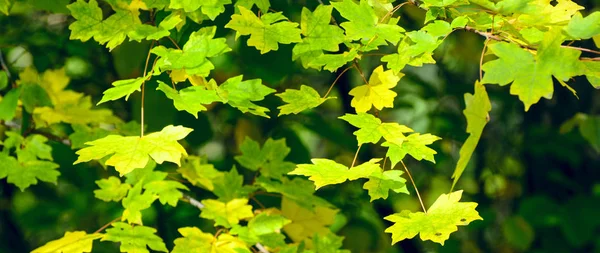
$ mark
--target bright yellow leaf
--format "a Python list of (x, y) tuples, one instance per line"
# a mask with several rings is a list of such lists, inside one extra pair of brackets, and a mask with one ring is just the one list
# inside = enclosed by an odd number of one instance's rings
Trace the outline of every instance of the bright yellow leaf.
[(366, 112), (372, 108), (370, 107), (374, 107), (381, 111), (384, 107), (393, 108), (393, 101), (397, 94), (390, 89), (396, 86), (403, 75), (404, 74), (396, 75), (392, 70), (384, 71), (383, 66), (378, 66), (373, 72), (369, 80), (369, 82), (363, 85), (356, 87), (350, 91), (350, 95), (354, 96), (351, 102), (351, 106), (355, 108), (357, 112)]

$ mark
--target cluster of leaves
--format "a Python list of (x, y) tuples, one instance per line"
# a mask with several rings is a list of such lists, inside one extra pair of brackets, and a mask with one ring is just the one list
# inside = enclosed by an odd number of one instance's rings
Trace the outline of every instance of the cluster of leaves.
[[(496, 56), (480, 67), (486, 73), (474, 86), (474, 94), (465, 94), (468, 139), (464, 143), (453, 176), (453, 188), (465, 169), (487, 122), (491, 104), (484, 84), (511, 85), (510, 92), (521, 100), (526, 111), (542, 98), (551, 98), (554, 91), (553, 76), (563, 86), (574, 92), (565, 82), (576, 76), (585, 76), (594, 87), (600, 87), (600, 61), (581, 57), (581, 50), (562, 44), (566, 41), (600, 38), (600, 15), (594, 13), (584, 18), (579, 12), (583, 8), (569, 0), (553, 5), (546, 1), (452, 1), (424, 0), (419, 6), (427, 11), (425, 24), (420, 30), (406, 31), (393, 14), (406, 3), (395, 5), (389, 0), (344, 0), (319, 5), (313, 11), (303, 7), (300, 23), (292, 21), (281, 12), (272, 11), (268, 0), (226, 0), (204, 1), (167, 0), (78, 0), (66, 6), (75, 20), (70, 26), (71, 39), (85, 41), (92, 39), (112, 50), (126, 40), (151, 41), (143, 76), (113, 82), (98, 104), (121, 99), (143, 90), (148, 82), (158, 82), (157, 89), (173, 102), (173, 106), (196, 117), (215, 103), (226, 104), (242, 112), (268, 118), (271, 110), (256, 103), (276, 91), (258, 79), (244, 80), (243, 76), (231, 77), (220, 83), (210, 75), (215, 68), (212, 60), (233, 50), (225, 37), (216, 37), (217, 31), (226, 28), (235, 31), (235, 38), (248, 35), (247, 46), (256, 48), (262, 54), (278, 50), (280, 44), (294, 44), (291, 57), (307, 68), (335, 72), (344, 67), (357, 69), (364, 82), (349, 92), (355, 113), (338, 117), (356, 128), (357, 154), (365, 143), (388, 149), (386, 155), (355, 166), (356, 158), (349, 167), (327, 158), (312, 158), (312, 164), (295, 164), (284, 160), (290, 151), (283, 139), (269, 139), (262, 145), (247, 137), (240, 147), (241, 154), (234, 159), (244, 168), (258, 173), (249, 185), (235, 167), (226, 172), (218, 170), (204, 159), (187, 153), (180, 141), (193, 131), (189, 127), (168, 125), (158, 132), (144, 134), (144, 126), (123, 122), (106, 109), (93, 109), (90, 96), (67, 89), (69, 79), (63, 70), (49, 70), (40, 75), (33, 69), (25, 69), (0, 102), (0, 119), (22, 129), (21, 133), (7, 131), (0, 157), (0, 177), (24, 190), (39, 180), (55, 183), (59, 175), (44, 133), (63, 135), (69, 131), (69, 141), (78, 156), (76, 163), (96, 161), (103, 166), (113, 166), (119, 175), (95, 181), (100, 188), (93, 193), (101, 200), (121, 202), (123, 211), (119, 221), (106, 230), (88, 234), (83, 231), (67, 232), (63, 238), (48, 243), (33, 252), (91, 252), (93, 240), (120, 242), (121, 252), (169, 251), (154, 228), (144, 226), (142, 212), (158, 200), (161, 204), (175, 206), (184, 199), (200, 209), (200, 217), (211, 220), (220, 232), (214, 235), (193, 227), (180, 228), (173, 252), (250, 252), (253, 247), (280, 252), (340, 252), (342, 239), (329, 229), (337, 213), (335, 207), (315, 194), (313, 189), (360, 179), (367, 179), (363, 186), (373, 200), (387, 198), (390, 191), (409, 194), (402, 171), (394, 169), (399, 162), (410, 177), (404, 161), (406, 156), (435, 163), (435, 150), (428, 146), (441, 138), (430, 133), (415, 133), (410, 127), (394, 122), (384, 122), (377, 115), (385, 108), (393, 108), (397, 93), (392, 90), (402, 80), (404, 67), (435, 63), (432, 54), (453, 31), (462, 29), (486, 35), (485, 53)], [(461, 226), (481, 218), (472, 202), (460, 202), (462, 190), (443, 194), (424, 212), (403, 211), (384, 218), (395, 223), (385, 231), (392, 234), (393, 243), (416, 236), (442, 244)], [(302, 84), (299, 89), (289, 89), (275, 95), (283, 100), (278, 116), (296, 114), (317, 107), (332, 97), (322, 96), (312, 87)], [(178, 174), (192, 185), (212, 192), (216, 198), (199, 201), (183, 194), (190, 188), (155, 168), (166, 161), (176, 164)], [(365, 55), (390, 49), (397, 52), (381, 56), (382, 65), (371, 71), (367, 80), (358, 63)], [(249, 203), (253, 196), (262, 192), (273, 193), (282, 198), (281, 205), (256, 209)], [(200, 28), (190, 34), (181, 48), (170, 35), (192, 22)], [(231, 4), (235, 10), (225, 27), (205, 26), (205, 21), (218, 18)], [(585, 135), (588, 117), (578, 116), (573, 121)], [(12, 0), (0, 0), (0, 11), (8, 15)], [(101, 7), (104, 2), (112, 10), (106, 18)], [(164, 38), (171, 40), (172, 49), (160, 43)], [(171, 85), (157, 79), (170, 78)], [(334, 20), (338, 14), (344, 20)]]

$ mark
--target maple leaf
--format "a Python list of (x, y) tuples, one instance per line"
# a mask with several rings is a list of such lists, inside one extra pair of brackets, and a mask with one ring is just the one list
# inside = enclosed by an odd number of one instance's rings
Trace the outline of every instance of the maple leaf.
[(112, 228), (106, 229), (106, 235), (100, 241), (111, 241), (120, 243), (120, 251), (130, 253), (149, 253), (147, 247), (155, 251), (168, 252), (167, 248), (161, 238), (154, 233), (156, 233), (156, 229), (150, 227), (140, 226), (134, 226), (121, 222), (116, 222), (112, 224)]
[(170, 87), (164, 83), (158, 80), (158, 86), (157, 90), (161, 90), (169, 99), (173, 100), (175, 108), (180, 111), (186, 111), (191, 114), (198, 119), (197, 113), (201, 111), (206, 111), (207, 109), (204, 105), (210, 104), (214, 102), (221, 102), (224, 100), (220, 97), (219, 97), (216, 90), (208, 90), (202, 86), (192, 86), (182, 89), (178, 91)]
[(338, 117), (360, 129), (353, 133), (357, 138), (359, 146), (365, 143), (377, 143), (382, 137), (389, 142), (400, 143), (405, 139), (404, 133), (413, 132), (413, 130), (406, 126), (395, 123), (382, 123), (381, 120), (371, 114), (361, 112), (356, 114), (348, 114)]
[(243, 185), (244, 180), (243, 176), (239, 174), (235, 166), (233, 166), (231, 170), (227, 172), (222, 173), (222, 175), (214, 179), (212, 183), (214, 186), (213, 193), (218, 196), (220, 201), (226, 202), (235, 199), (244, 198), (248, 198), (248, 195), (256, 190), (256, 187), (249, 185)]
[(392, 243), (394, 244), (402, 240), (412, 238), (418, 234), (422, 240), (430, 240), (442, 244), (448, 239), (450, 234), (458, 230), (457, 226), (464, 226), (475, 220), (483, 220), (475, 209), (478, 203), (470, 202), (459, 202), (462, 195), (462, 190), (446, 194), (441, 194), (426, 213), (405, 211), (387, 216), (385, 219), (395, 223), (384, 231), (392, 234)]
[(383, 66), (378, 66), (373, 72), (368, 83), (354, 88), (348, 93), (354, 97), (351, 102), (351, 106), (355, 108), (357, 112), (365, 112), (374, 107), (381, 111), (384, 107), (393, 108), (393, 101), (397, 94), (389, 89), (395, 87), (402, 76), (397, 76), (392, 70), (384, 71)]
[(216, 31), (216, 26), (204, 27), (190, 35), (188, 40), (181, 50), (168, 48), (161, 46), (157, 46), (150, 51), (159, 57), (156, 63), (156, 67), (162, 71), (173, 70), (184, 70), (187, 75), (192, 76), (196, 76), (207, 77), (214, 66), (208, 59), (231, 51), (224, 38), (214, 38)]
[(278, 193), (290, 200), (296, 202), (297, 205), (309, 210), (314, 210), (315, 206), (331, 207), (331, 204), (325, 200), (319, 197), (314, 195), (315, 191), (313, 187), (314, 183), (308, 180), (301, 178), (294, 178), (291, 180), (286, 177), (281, 178), (281, 181), (272, 180), (265, 177), (261, 176), (257, 178), (256, 183), (266, 190), (267, 192), (274, 193)]
[(73, 232), (66, 232), (62, 238), (55, 240), (51, 241), (40, 247), (32, 251), (31, 253), (83, 253), (92, 251), (93, 241), (104, 236), (103, 234), (96, 233), (92, 234), (88, 234), (83, 231), (75, 231)]
[(350, 168), (329, 159), (318, 159), (316, 158), (311, 160), (314, 164), (299, 164), (296, 169), (288, 173), (290, 175), (301, 175), (308, 176), (310, 180), (314, 182), (317, 190), (318, 189), (325, 185), (344, 183), (347, 179), (351, 181), (360, 178), (367, 178), (373, 173), (381, 170), (380, 165), (377, 163), (382, 159), (373, 159), (360, 165)]
[(585, 72), (586, 77), (588, 81), (592, 84), (593, 87), (597, 89), (600, 88), (600, 62), (596, 61), (580, 61), (580, 65), (581, 67)]
[(271, 213), (266, 211), (259, 214), (250, 220), (249, 221), (247, 227), (244, 227), (237, 225), (231, 229), (230, 233), (239, 236), (239, 238), (251, 245), (261, 242), (268, 247), (277, 247), (285, 245), (285, 236), (280, 233), (281, 229), (292, 221), (279, 214)]
[(571, 18), (568, 25), (564, 29), (570, 36), (576, 39), (589, 39), (599, 34), (600, 34), (600, 12), (594, 12), (584, 18), (582, 16), (580, 12), (576, 12)]
[(145, 189), (145, 192), (159, 196), (159, 200), (163, 205), (168, 204), (175, 207), (180, 199), (183, 198), (183, 193), (179, 190), (189, 190), (189, 188), (182, 184), (176, 181), (168, 180), (158, 180), (160, 181), (155, 181), (144, 184), (143, 188)]
[(338, 69), (354, 59), (360, 59), (361, 56), (356, 48), (351, 48), (350, 50), (339, 54), (329, 54), (317, 53), (316, 57), (307, 64), (305, 64), (305, 67), (309, 67), (317, 69), (321, 69), (322, 68), (329, 71), (333, 73)]
[(219, 86), (220, 91), (225, 92), (222, 96), (226, 103), (233, 107), (234, 107), (245, 113), (248, 112), (252, 114), (269, 118), (269, 116), (265, 114), (270, 110), (268, 109), (257, 105), (251, 102), (263, 100), (265, 96), (275, 92), (275, 90), (264, 85), (260, 79), (254, 79), (243, 81), (243, 75), (230, 78), (224, 83)]
[(142, 216), (141, 211), (150, 207), (153, 202), (158, 198), (158, 196), (149, 191), (144, 191), (142, 194), (142, 189), (144, 182), (143, 180), (136, 183), (129, 191), (126, 198), (123, 199), (122, 204), (125, 209), (122, 216), (121, 220), (124, 221), (126, 220), (130, 223), (142, 224)]
[(213, 21), (217, 16), (225, 11), (225, 5), (233, 3), (229, 0), (205, 0), (201, 1), (191, 0), (172, 0), (168, 8), (175, 9), (184, 9), (185, 12), (194, 12), (200, 8), (202, 13), (208, 16)]
[(318, 106), (327, 100), (336, 97), (321, 98), (318, 92), (311, 87), (302, 84), (300, 90), (286, 89), (284, 93), (274, 94), (280, 98), (287, 104), (278, 107), (280, 110), (279, 116), (289, 114), (297, 114), (305, 110), (314, 108)]
[[(20, 135), (16, 135), (20, 140), (12, 139), (5, 140), (3, 152), (0, 152), (0, 178), (7, 177), (7, 182), (14, 184), (23, 191), (31, 185), (37, 184), (38, 180), (56, 184), (60, 172), (56, 170), (60, 165), (49, 161), (39, 160), (37, 159), (52, 159), (50, 146), (44, 144), (47, 140), (45, 137), (37, 135), (30, 135), (27, 139), (23, 139)], [(16, 147), (17, 159), (8, 155), (8, 150), (12, 147)], [(10, 132), (6, 132), (9, 136)]]
[(201, 212), (200, 217), (208, 219), (211, 219), (215, 221), (215, 226), (223, 226), (229, 229), (233, 225), (238, 224), (240, 220), (254, 217), (254, 214), (252, 212), (252, 206), (248, 205), (248, 199), (238, 198), (240, 199), (234, 199), (225, 203), (217, 200), (209, 199), (201, 201), (204, 206)]
[(104, 95), (97, 105), (102, 104), (102, 103), (119, 99), (125, 96), (125, 100), (128, 100), (129, 96), (136, 91), (141, 91), (141, 87), (144, 82), (149, 78), (147, 77), (140, 77), (133, 79), (119, 80), (112, 83), (114, 87), (110, 88), (103, 92)]
[(181, 156), (187, 156), (187, 151), (176, 141), (182, 139), (190, 133), (192, 129), (179, 126), (168, 125), (159, 132), (149, 134), (142, 137), (136, 136), (128, 136), (112, 135), (93, 141), (85, 143), (90, 147), (86, 147), (76, 152), (79, 157), (74, 163), (75, 164), (92, 160), (98, 160), (110, 155), (110, 158), (106, 161), (106, 165), (114, 166), (121, 176), (127, 174), (135, 169), (145, 167), (149, 160), (149, 156), (155, 161), (161, 165), (165, 160), (180, 165)]
[(9, 11), (11, 6), (11, 4), (10, 0), (0, 0), (0, 12), (1, 12), (8, 16), (9, 15)]
[(419, 161), (423, 159), (435, 163), (434, 155), (438, 152), (426, 146), (442, 138), (429, 134), (422, 135), (418, 133), (414, 133), (405, 138), (401, 143), (386, 141), (381, 145), (385, 147), (389, 147), (386, 156), (389, 157), (393, 167), (408, 154), (414, 158)]
[(221, 233), (217, 238), (212, 234), (203, 232), (199, 229), (195, 227), (184, 227), (178, 229), (179, 233), (183, 236), (174, 240), (175, 246), (172, 253), (204, 252), (211, 253), (243, 253), (250, 252), (247, 245), (241, 240), (226, 233)]
[(186, 179), (195, 186), (201, 186), (213, 192), (214, 188), (213, 180), (214, 182), (218, 177), (223, 177), (223, 172), (216, 170), (212, 164), (208, 164), (202, 161), (203, 160), (196, 156), (188, 156), (184, 161), (181, 167), (176, 170)]
[(300, 58), (304, 67), (308, 67), (311, 61), (322, 55), (323, 51), (336, 52), (339, 50), (339, 45), (345, 41), (344, 31), (340, 28), (338, 26), (330, 25), (333, 7), (329, 5), (319, 5), (313, 13), (305, 7), (302, 9), (301, 20), (301, 29), (303, 37), (302, 42), (296, 44), (293, 49), (292, 61)]
[(6, 94), (5, 95), (0, 102), (0, 120), (6, 121), (4, 122), (10, 121), (15, 117), (18, 105), (19, 99), (21, 95), (21, 89), (19, 88), (14, 88), (16, 89), (12, 89)]
[(159, 26), (147, 25), (145, 24), (136, 26), (133, 30), (128, 32), (128, 35), (131, 40), (134, 40), (139, 42), (144, 39), (153, 40), (158, 40), (162, 38), (170, 35), (170, 30), (174, 28), (183, 22), (185, 17), (183, 17), (180, 13), (174, 12), (168, 16), (163, 19), (158, 25)]
[[(443, 41), (424, 31), (414, 31), (407, 33), (407, 38), (404, 39), (398, 44), (397, 53), (385, 55), (381, 59), (382, 62), (387, 62), (387, 67), (397, 73), (399, 73), (406, 65), (417, 66), (421, 66), (425, 63), (435, 63), (435, 61), (432, 57), (433, 52)], [(408, 40), (412, 41), (410, 44)]]
[(253, 46), (260, 50), (262, 55), (272, 50), (278, 50), (278, 44), (286, 44), (302, 42), (301, 35), (301, 30), (297, 28), (298, 24), (293, 22), (287, 21), (287, 19), (281, 12), (273, 13), (266, 13), (259, 18), (251, 11), (241, 6), (237, 6), (241, 14), (233, 14), (231, 21), (224, 27), (236, 30), (236, 39), (241, 35), (251, 35), (247, 42), (249, 46)]
[(241, 155), (235, 156), (235, 160), (243, 166), (248, 169), (255, 171), (260, 169), (262, 175), (273, 178), (280, 178), (294, 168), (294, 163), (284, 161), (285, 157), (289, 154), (290, 149), (286, 144), (285, 139), (274, 140), (269, 138), (264, 144), (262, 148), (260, 146), (257, 142), (248, 137), (246, 137), (240, 146)]
[(33, 112), (34, 118), (39, 124), (48, 126), (54, 124), (60, 123), (62, 122), (72, 124), (107, 123), (116, 123), (121, 121), (117, 117), (113, 116), (112, 111), (105, 109), (100, 109), (92, 110), (93, 105), (89, 96), (85, 96), (78, 99), (68, 101), (64, 101), (51, 107), (36, 107)]
[(456, 185), (456, 183), (465, 169), (478, 143), (484, 128), (488, 121), (489, 113), (492, 108), (487, 92), (484, 86), (476, 81), (474, 95), (467, 93), (464, 96), (466, 108), (463, 112), (467, 120), (467, 131), (470, 135), (469, 136), (461, 148), (459, 152), (460, 157), (452, 176), (453, 180), (452, 188)]
[(380, 23), (374, 9), (369, 5), (367, 0), (361, 0), (359, 5), (352, 0), (345, 0), (340, 2), (332, 2), (331, 4), (340, 14), (343, 17), (350, 21), (341, 23), (340, 26), (343, 27), (346, 33), (346, 37), (352, 40), (364, 40), (368, 41), (374, 38), (380, 38), (388, 41), (393, 44), (395, 44), (401, 39), (402, 35), (405, 30), (401, 27), (397, 25)]
[(270, 1), (268, 0), (237, 0), (235, 4), (237, 6), (242, 6), (249, 10), (252, 9), (252, 6), (256, 5), (263, 13), (267, 13), (269, 11), (270, 5)]
[(514, 44), (502, 42), (492, 44), (488, 47), (499, 58), (495, 60), (487, 62), (482, 66), (482, 70), (486, 72), (481, 83), (494, 83), (503, 86), (511, 82), (510, 93), (514, 95), (518, 95), (519, 99), (524, 103), (526, 112), (533, 104), (538, 102), (542, 97), (550, 99), (554, 91), (552, 77), (553, 76), (560, 80), (565, 81), (574, 76), (582, 74), (578, 59), (581, 53), (580, 51), (572, 49), (564, 48), (560, 46), (563, 40), (559, 30), (556, 29), (546, 33), (542, 41), (536, 56)]
[(281, 214), (292, 222), (283, 227), (283, 231), (295, 242), (308, 241), (305, 239), (311, 239), (315, 234), (324, 235), (331, 233), (330, 229), (327, 227), (334, 223), (334, 219), (339, 210), (321, 206), (317, 206), (312, 210), (304, 208), (296, 204), (297, 203), (284, 197), (281, 202)]
[(126, 196), (130, 188), (131, 190), (131, 185), (127, 183), (122, 183), (120, 179), (116, 177), (112, 176), (108, 178), (95, 181), (95, 183), (101, 188), (94, 191), (95, 197), (104, 201), (119, 201)]
[(405, 184), (406, 180), (400, 176), (404, 173), (398, 170), (390, 170), (381, 172), (381, 171), (372, 173), (368, 178), (370, 179), (363, 185), (363, 189), (367, 189), (371, 200), (371, 202), (376, 199), (382, 198), (383, 199), (387, 199), (389, 190), (391, 190), (397, 193), (404, 193), (409, 194), (409, 193)]

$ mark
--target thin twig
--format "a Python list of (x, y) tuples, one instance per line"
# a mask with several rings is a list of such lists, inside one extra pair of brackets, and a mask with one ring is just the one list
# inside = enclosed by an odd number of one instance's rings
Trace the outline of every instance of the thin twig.
[(256, 243), (255, 246), (259, 251), (261, 253), (269, 253), (269, 252), (262, 244), (258, 243)]
[(482, 70), (483, 60), (487, 46), (490, 40), (488, 39), (486, 39), (484, 43), (484, 45), (481, 53), (479, 65), (479, 73), (480, 79), (478, 80), (482, 81), (482, 77), (483, 75)]
[(116, 222), (121, 219), (123, 218), (121, 217), (117, 217), (119, 218), (116, 218), (103, 226), (94, 232), (94, 234), (98, 233), (102, 231), (115, 222)]
[(1, 49), (0, 52), (0, 65), (4, 71), (5, 71), (7, 76), (10, 81), (11, 78), (11, 74), (3, 58), (3, 55)]
[(362, 146), (362, 145), (363, 144), (359, 145), (356, 152), (350, 168), (353, 168), (357, 159), (358, 154)]
[(184, 195), (184, 198), (188, 200), (191, 205), (199, 209), (202, 209), (206, 206), (199, 201), (188, 195)]
[(575, 47), (567, 45), (561, 45), (561, 47), (566, 48), (574, 49), (576, 50), (592, 53), (596, 54), (600, 54), (600, 51), (597, 51), (589, 49), (579, 47)]
[(425, 213), (427, 213), (427, 211), (425, 207), (422, 199), (419, 192), (417, 187), (407, 167), (403, 161), (401, 159), (400, 161), (402, 164), (409, 177), (410, 181), (412, 182), (413, 186), (415, 189), (416, 193), (421, 205), (424, 212)]
[(355, 66), (350, 66), (345, 69), (339, 74), (331, 85), (327, 92), (326, 93), (323, 98), (327, 98), (327, 97), (330, 93), (332, 90), (332, 89), (342, 75), (350, 69), (354, 67)]
[(358, 62), (355, 58), (354, 60), (354, 65), (356, 69), (357, 70), (364, 81), (366, 85), (367, 84), (368, 85), (369, 83), (365, 77), (363, 73), (358, 64)]
[(181, 49), (177, 43), (169, 36), (166, 37), (174, 44), (174, 45), (177, 49), (181, 50)]
[(145, 87), (145, 83), (147, 79), (147, 68), (148, 66), (152, 48), (154, 47), (155, 41), (152, 41), (147, 56), (145, 63), (145, 65), (143, 74), (144, 80), (141, 87), (141, 125), (140, 136), (143, 137), (144, 135), (144, 113)]

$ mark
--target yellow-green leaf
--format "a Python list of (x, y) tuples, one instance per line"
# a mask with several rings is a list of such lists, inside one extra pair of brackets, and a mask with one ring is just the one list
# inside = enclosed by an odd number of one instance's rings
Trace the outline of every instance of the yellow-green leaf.
[(360, 165), (351, 168), (328, 159), (310, 159), (314, 164), (299, 164), (296, 169), (288, 173), (291, 175), (301, 175), (308, 176), (310, 180), (314, 182), (317, 189), (327, 185), (343, 183), (347, 180), (351, 181), (360, 178), (366, 178), (375, 172), (381, 171), (380, 165), (377, 163), (382, 159), (373, 159)]
[(79, 156), (74, 164), (85, 162), (92, 160), (98, 160), (110, 155), (105, 165), (113, 166), (122, 176), (138, 168), (144, 168), (148, 162), (150, 157), (159, 164), (168, 161), (180, 165), (180, 160), (182, 156), (187, 156), (187, 152), (177, 141), (186, 137), (193, 130), (180, 126), (175, 126), (169, 125), (159, 132), (152, 133), (142, 137), (134, 136), (130, 136), (110, 135), (101, 139), (85, 143), (90, 147), (86, 147), (76, 152)]
[(83, 231), (75, 231), (73, 232), (66, 232), (62, 238), (55, 240), (51, 241), (40, 247), (32, 251), (31, 253), (83, 253), (92, 251), (93, 241), (104, 236), (105, 235), (97, 233), (91, 234), (87, 234)]
[(419, 234), (422, 240), (430, 240), (442, 244), (449, 238), (450, 234), (458, 230), (458, 226), (464, 226), (475, 220), (483, 220), (475, 209), (478, 203), (470, 202), (459, 202), (462, 195), (462, 190), (446, 194), (441, 194), (427, 212), (411, 212), (407, 210), (388, 216), (384, 218), (395, 223), (384, 231), (392, 234), (392, 243), (394, 244), (405, 239), (409, 239)]
[(327, 100), (336, 97), (321, 98), (318, 92), (311, 87), (302, 84), (300, 90), (288, 89), (281, 93), (275, 95), (281, 98), (286, 104), (278, 107), (280, 110), (279, 116), (289, 114), (297, 114), (305, 110), (314, 108), (318, 106)]
[(355, 108), (357, 112), (365, 112), (371, 109), (371, 107), (375, 107), (376, 109), (381, 110), (385, 107), (389, 108), (393, 108), (393, 101), (397, 94), (390, 89), (395, 87), (402, 76), (397, 76), (392, 70), (384, 71), (383, 66), (378, 66), (373, 72), (368, 83), (354, 88), (348, 93), (354, 97), (351, 102), (351, 106)]
[(226, 203), (216, 200), (210, 199), (204, 200), (201, 202), (205, 207), (202, 209), (200, 217), (208, 219), (211, 219), (215, 221), (215, 226), (223, 226), (229, 228), (234, 225), (239, 223), (239, 221), (245, 219), (254, 217), (252, 210), (252, 206), (248, 205), (248, 199), (234, 199)]

